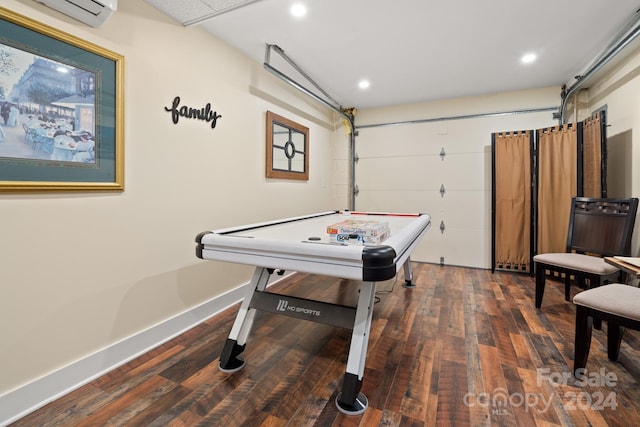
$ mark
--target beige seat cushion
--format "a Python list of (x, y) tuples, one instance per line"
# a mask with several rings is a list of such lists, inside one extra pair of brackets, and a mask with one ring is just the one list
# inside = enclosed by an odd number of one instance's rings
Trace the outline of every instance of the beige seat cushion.
[(640, 289), (629, 285), (617, 284), (608, 284), (577, 293), (573, 299), (575, 304), (591, 308), (619, 316), (636, 320), (640, 320)]
[(613, 274), (617, 272), (617, 268), (605, 262), (603, 258), (581, 254), (571, 253), (547, 253), (534, 256), (533, 261), (555, 266), (587, 272), (604, 276)]

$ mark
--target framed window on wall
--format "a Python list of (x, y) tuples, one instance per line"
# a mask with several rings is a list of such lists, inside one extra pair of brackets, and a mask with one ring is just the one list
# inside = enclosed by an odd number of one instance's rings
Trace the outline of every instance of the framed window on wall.
[(309, 129), (291, 120), (269, 111), (267, 111), (266, 118), (266, 178), (305, 180), (309, 180)]

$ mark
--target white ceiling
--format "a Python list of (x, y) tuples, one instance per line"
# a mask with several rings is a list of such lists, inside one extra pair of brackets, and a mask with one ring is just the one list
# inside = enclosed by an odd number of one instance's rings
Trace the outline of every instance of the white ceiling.
[[(276, 44), (314, 81), (344, 107), (368, 108), (569, 84), (589, 67), (631, 22), (635, 25), (640, 2), (633, 0), (354, 0), (145, 0), (184, 25), (198, 25), (261, 63), (265, 62), (265, 44)], [(276, 63), (272, 53), (270, 64), (315, 93), (321, 94), (283, 63)], [(308, 12), (303, 18), (294, 18), (288, 11), (295, 2), (305, 4)], [(529, 65), (522, 65), (519, 58), (528, 51), (537, 54), (539, 60)], [(358, 81), (366, 78), (372, 83), (366, 91), (358, 88)]]

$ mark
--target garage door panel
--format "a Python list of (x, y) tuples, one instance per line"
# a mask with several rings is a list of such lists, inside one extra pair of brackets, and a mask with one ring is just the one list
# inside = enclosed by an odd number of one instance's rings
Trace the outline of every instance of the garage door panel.
[[(489, 268), (491, 261), (484, 258), (491, 251), (484, 252), (485, 242), (490, 242), (490, 213), (483, 209), (490, 194), (484, 191), (458, 192), (447, 192), (443, 198), (438, 191), (361, 191), (356, 198), (356, 210), (399, 212), (411, 212), (426, 213), (431, 216), (432, 227), (423, 239), (428, 242), (428, 247), (421, 241), (411, 259), (438, 264), (441, 256), (445, 256), (445, 263), (482, 268)], [(440, 228), (444, 222), (444, 233)]]
[(516, 129), (535, 129), (549, 126), (552, 122), (552, 117), (549, 111), (526, 114), (504, 115), (479, 119), (418, 123), (410, 125), (369, 128), (360, 128), (357, 140), (357, 151), (360, 156), (396, 155), (403, 154), (439, 154), (443, 146), (447, 154), (475, 152), (479, 151), (479, 140), (482, 146), (486, 140), (472, 138), (468, 135), (490, 135), (496, 132), (510, 131)]
[(433, 176), (440, 176), (446, 171), (440, 159), (432, 156), (415, 156), (413, 157), (403, 157), (367, 159), (360, 159), (355, 170), (356, 183), (361, 190), (373, 189), (378, 190), (399, 190), (403, 191), (412, 190), (439, 190), (440, 184), (433, 180)]
[(445, 222), (445, 227), (460, 228), (466, 228), (480, 230), (490, 227), (491, 221), (491, 213), (484, 208), (490, 195), (488, 192), (481, 191), (447, 192), (443, 198), (438, 191), (361, 191), (356, 198), (356, 209), (370, 211), (409, 212), (427, 213), (431, 216), (433, 226), (440, 226), (441, 221)]
[(433, 216), (432, 212), (437, 209), (441, 197), (438, 191), (365, 191), (361, 190), (356, 199), (356, 209), (370, 211), (401, 212), (414, 212), (431, 214), (433, 223)]
[(394, 126), (372, 129), (360, 129), (357, 141), (356, 151), (359, 157), (363, 158), (372, 157), (384, 157), (408, 155), (439, 155), (442, 146), (445, 142), (443, 138), (439, 138), (436, 133), (426, 132), (419, 129), (422, 126)]
[(432, 180), (440, 178), (441, 183), (446, 189), (468, 191), (472, 190), (481, 191), (491, 187), (491, 172), (490, 153), (479, 152), (475, 153), (467, 153), (448, 156), (441, 163), (442, 175), (436, 176), (432, 176), (428, 179)]
[(433, 156), (422, 156), (360, 159), (356, 167), (356, 183), (361, 190), (439, 190), (443, 185), (448, 190), (473, 190), (482, 191), (491, 186), (490, 154), (486, 153), (468, 153), (450, 156), (444, 160)]
[(442, 217), (445, 222), (445, 226), (455, 228), (485, 229), (491, 225), (491, 214), (490, 210), (484, 209), (488, 201), (490, 204), (490, 193), (485, 191), (452, 191), (445, 193), (445, 196), (441, 198), (440, 205)]
[(426, 262), (439, 264), (443, 256), (445, 265), (465, 266), (479, 268), (489, 268), (491, 262), (488, 258), (490, 254), (490, 248), (486, 247), (485, 233), (479, 233), (471, 232), (467, 229), (449, 229), (442, 233), (439, 230), (432, 227), (418, 245), (412, 254), (411, 259), (420, 262)]

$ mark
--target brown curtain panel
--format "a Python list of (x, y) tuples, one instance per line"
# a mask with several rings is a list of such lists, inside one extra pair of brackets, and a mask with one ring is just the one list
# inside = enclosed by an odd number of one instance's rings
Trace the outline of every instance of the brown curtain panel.
[(538, 218), (537, 253), (565, 252), (566, 248), (571, 198), (577, 195), (577, 132), (574, 124), (538, 130), (538, 195), (537, 202)]
[(494, 134), (495, 170), (495, 186), (494, 190), (495, 204), (495, 268), (515, 269), (519, 270), (530, 271), (531, 217), (531, 130), (522, 132)]
[(598, 113), (583, 122), (583, 196), (597, 198), (602, 197), (602, 171), (601, 167), (602, 155), (602, 126), (601, 115)]

